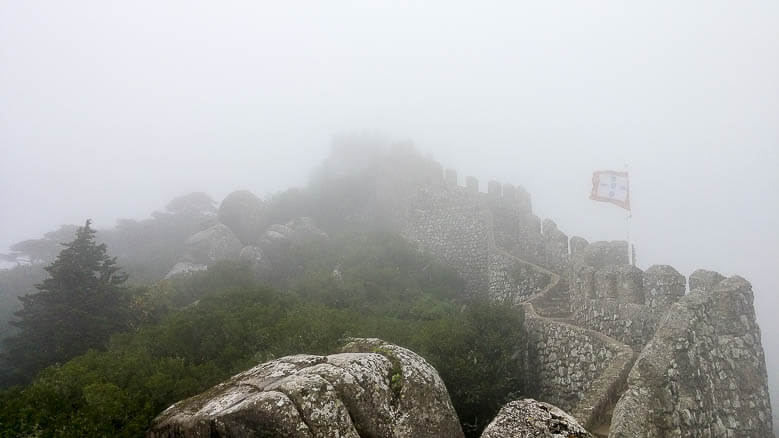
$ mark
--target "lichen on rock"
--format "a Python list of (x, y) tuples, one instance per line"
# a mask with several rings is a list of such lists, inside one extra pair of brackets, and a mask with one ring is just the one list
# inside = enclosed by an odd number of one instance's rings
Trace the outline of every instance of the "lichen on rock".
[[(265, 436), (284, 437), (329, 437), (358, 438), (362, 436), (394, 438), (428, 437), (455, 438), (464, 436), (444, 385), (434, 368), (413, 352), (377, 339), (350, 339), (341, 353), (328, 356), (300, 355), (286, 357), (262, 364), (237, 375), (201, 394), (173, 405), (156, 418), (147, 434), (151, 438), (200, 436), (223, 437)], [(402, 375), (402, 381), (393, 381), (394, 375)]]
[(569, 414), (553, 405), (531, 399), (524, 399), (510, 402), (502, 408), (498, 414), (482, 433), (481, 438), (538, 437), (561, 438), (592, 438), (592, 435), (588, 432)]

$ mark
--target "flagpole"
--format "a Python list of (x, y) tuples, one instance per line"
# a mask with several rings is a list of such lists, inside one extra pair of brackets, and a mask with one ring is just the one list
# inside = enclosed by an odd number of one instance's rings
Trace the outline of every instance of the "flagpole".
[[(635, 264), (635, 260), (633, 260), (632, 252), (631, 237), (631, 228), (632, 210), (628, 209), (626, 217), (627, 239), (627, 256), (628, 264), (633, 265)], [(626, 175), (628, 175), (628, 186), (629, 184), (629, 164), (626, 162), (624, 166)], [(629, 205), (629, 208), (633, 207)], [(630, 191), (627, 192), (630, 193)]]
[(628, 264), (633, 265), (635, 264), (635, 260), (633, 260), (632, 252), (631, 247), (632, 247), (631, 242), (631, 222), (632, 214), (629, 210), (626, 217), (627, 229), (627, 252), (628, 252), (627, 256)]

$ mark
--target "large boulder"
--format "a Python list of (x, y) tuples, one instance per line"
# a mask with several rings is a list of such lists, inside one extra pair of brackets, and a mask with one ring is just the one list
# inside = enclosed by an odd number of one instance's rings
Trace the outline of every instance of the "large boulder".
[(185, 245), (184, 260), (193, 264), (205, 265), (220, 260), (237, 258), (243, 246), (230, 229), (226, 226), (222, 224), (218, 224), (199, 232), (189, 237), (186, 241)]
[(530, 399), (524, 399), (511, 402), (504, 406), (493, 420), (482, 433), (481, 438), (509, 438), (513, 437), (520, 438), (540, 437), (559, 438), (592, 438), (591, 434), (584, 429), (575, 419), (564, 411), (550, 404)]
[(179, 262), (174, 265), (164, 278), (169, 279), (173, 277), (178, 275), (189, 274), (189, 273), (207, 270), (207, 265), (194, 264), (190, 262)]
[(239, 259), (244, 262), (248, 263), (249, 266), (256, 271), (260, 270), (263, 265), (266, 261), (266, 258), (261, 248), (257, 246), (248, 245), (244, 247), (239, 254)]
[(375, 339), (353, 339), (343, 348), (342, 353), (326, 356), (304, 355), (289, 356), (265, 363), (239, 374), (201, 394), (173, 405), (156, 418), (147, 434), (149, 438), (201, 436), (218, 437), (358, 437), (393, 438), (427, 437), (453, 438), (464, 437), (444, 384), (433, 367), (412, 351)]
[(285, 226), (293, 231), (289, 237), (289, 238), (298, 243), (303, 243), (308, 241), (323, 240), (330, 238), (324, 231), (317, 227), (313, 219), (309, 217), (300, 217), (290, 220)]
[(256, 243), (268, 224), (265, 204), (262, 200), (252, 193), (245, 190), (231, 192), (222, 202), (219, 208), (218, 215), (220, 222), (228, 226), (243, 243), (245, 245), (250, 245)]
[(300, 217), (291, 220), (284, 224), (276, 224), (270, 225), (260, 237), (258, 241), (258, 246), (268, 255), (272, 258), (280, 256), (294, 243), (299, 245), (315, 241), (328, 239), (329, 237), (326, 233), (317, 227), (312, 219), (307, 217)]

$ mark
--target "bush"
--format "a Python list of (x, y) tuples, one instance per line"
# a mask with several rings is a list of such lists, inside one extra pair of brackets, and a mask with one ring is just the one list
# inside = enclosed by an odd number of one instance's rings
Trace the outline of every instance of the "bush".
[[(433, 262), (397, 237), (385, 234), (336, 240), (299, 258), (305, 273), (285, 292), (253, 284), (250, 273), (238, 264), (227, 263), (156, 289), (158, 295), (148, 298), (152, 303), (167, 300), (169, 308), (199, 300), (177, 311), (162, 313), (158, 324), (144, 326), (135, 332), (114, 335), (106, 352), (91, 351), (61, 365), (46, 368), (28, 387), (17, 387), (0, 393), (0, 436), (141, 436), (156, 415), (174, 402), (200, 392), (238, 372), (274, 358), (297, 353), (328, 354), (335, 351), (344, 337), (378, 337), (411, 349), (426, 358), (438, 370), (449, 391), (468, 436), (476, 436), (510, 394), (522, 391), (515, 376), (522, 375), (520, 348), (523, 344), (522, 315), (517, 310), (486, 303), (461, 301), (461, 282), (451, 271)], [(332, 278), (333, 263), (340, 265), (341, 278)]]

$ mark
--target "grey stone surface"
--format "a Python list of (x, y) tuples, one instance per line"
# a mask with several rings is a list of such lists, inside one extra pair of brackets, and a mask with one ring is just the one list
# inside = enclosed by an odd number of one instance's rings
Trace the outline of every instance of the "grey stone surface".
[(623, 241), (599, 241), (591, 243), (578, 254), (578, 263), (595, 267), (600, 268), (611, 265), (628, 265), (627, 242)]
[(631, 265), (618, 265), (617, 270), (616, 297), (619, 302), (623, 303), (644, 304), (645, 299), (643, 275), (643, 271)]
[(445, 387), (434, 368), (413, 352), (377, 339), (353, 339), (344, 348), (343, 353), (326, 356), (300, 355), (286, 357), (262, 364), (239, 374), (201, 394), (174, 404), (156, 418), (147, 434), (148, 438), (177, 437), (327, 437), (358, 438), (362, 436), (394, 438), (428, 437), (455, 438), (464, 436)]
[(263, 201), (251, 192), (245, 190), (241, 190), (230, 193), (222, 202), (219, 208), (218, 215), (220, 222), (228, 226), (235, 234), (244, 245), (254, 244), (268, 225), (266, 215), (266, 207)]
[(239, 259), (249, 264), (250, 267), (255, 270), (261, 269), (262, 265), (266, 262), (266, 257), (264, 253), (260, 247), (253, 245), (249, 245), (242, 248), (239, 254)]
[[(396, 171), (385, 172), (376, 201), (390, 217), (385, 224), (457, 270), (466, 282), (468, 293), (528, 307), (537, 304), (543, 315), (570, 318), (562, 321), (533, 314), (527, 318), (529, 349), (527, 381), (536, 383), (535, 395), (566, 408), (586, 426), (607, 424), (610, 410), (618, 398), (621, 407), (615, 423), (622, 436), (737, 436), (759, 436), (750, 428), (770, 417), (770, 406), (759, 385), (748, 384), (754, 396), (729, 388), (737, 382), (732, 374), (749, 382), (765, 373), (759, 336), (754, 320), (751, 293), (722, 294), (721, 287), (742, 287), (714, 272), (696, 271), (689, 279), (691, 293), (685, 296), (684, 278), (670, 266), (656, 265), (644, 272), (628, 265), (627, 244), (621, 241), (589, 243), (579, 236), (569, 240), (550, 219), (543, 222), (531, 211), (530, 195), (519, 186), (490, 182), (487, 193), (479, 193), (472, 179), (465, 180), (470, 189), (458, 185), (456, 172), (449, 169), (443, 179), (441, 165), (430, 165), (430, 181), (393, 179)], [(262, 237), (257, 244), (265, 260), (297, 241), (299, 228), (307, 230), (301, 235), (325, 239), (309, 221), (303, 219), (282, 225), (261, 228)], [(654, 371), (639, 374), (671, 392), (669, 397), (631, 380), (631, 389), (620, 398), (627, 385), (626, 375), (635, 352), (642, 352), (641, 370), (654, 363)], [(705, 310), (688, 313), (692, 329), (679, 329), (679, 306)], [(674, 390), (697, 384), (700, 395), (675, 395)], [(700, 295), (715, 294), (718, 298), (698, 307), (692, 305)], [(703, 427), (699, 435), (678, 425), (688, 423)], [(242, 251), (242, 257), (261, 260), (249, 246)], [(676, 349), (683, 337), (695, 350)], [(676, 382), (674, 373), (687, 374), (690, 381)], [(678, 338), (668, 337), (669, 325), (677, 327)], [(623, 421), (637, 412), (642, 413), (632, 423)], [(660, 356), (648, 360), (650, 349)], [(689, 364), (680, 368), (685, 353)], [(554, 304), (554, 312), (547, 312), (548, 303)], [(708, 428), (702, 426), (706, 419), (713, 421)], [(729, 393), (719, 388), (726, 381)], [(752, 411), (737, 411), (746, 404)], [(538, 300), (539, 292), (549, 300)], [(567, 294), (558, 288), (568, 285)], [(374, 216), (363, 214), (366, 221)]]
[(455, 187), (450, 190), (425, 189), (415, 193), (409, 201), (410, 206), (401, 234), (408, 239), (419, 244), (421, 248), (433, 254), (445, 263), (455, 268), (465, 280), (468, 291), (473, 294), (483, 292), (487, 286), (490, 257), (490, 235), (491, 219), (487, 210), (474, 206), (463, 188)]
[(546, 272), (531, 264), (520, 260), (505, 252), (495, 251), (490, 255), (488, 295), (491, 300), (498, 302), (517, 305), (546, 289), (552, 280), (552, 273)]
[(574, 257), (581, 253), (589, 244), (587, 240), (582, 237), (576, 236), (572, 236), (569, 243), (571, 256)]
[(217, 224), (207, 229), (190, 236), (185, 243), (184, 261), (204, 265), (220, 260), (237, 258), (243, 246), (228, 227), (222, 224)]
[(726, 278), (717, 272), (699, 269), (690, 274), (689, 282), (690, 290), (708, 290), (720, 283), (720, 282)]
[(591, 434), (580, 425), (573, 417), (554, 405), (530, 399), (524, 399), (511, 402), (504, 406), (492, 422), (487, 426), (480, 438), (540, 437), (549, 438), (592, 438)]
[[(607, 337), (586, 329), (552, 319), (538, 316), (529, 303), (524, 305), (525, 322), (528, 333), (528, 360), (526, 367), (532, 373), (531, 388), (531, 395), (569, 411), (577, 408), (582, 411), (589, 411), (594, 416), (597, 406), (580, 407), (580, 401), (587, 399), (591, 388), (597, 392), (606, 392), (613, 382), (600, 382), (603, 387), (592, 387), (593, 383), (617, 361), (625, 367), (632, 358), (633, 353), (631, 349)], [(618, 378), (619, 371), (613, 377)], [(579, 418), (585, 422), (589, 419)]]
[(562, 272), (568, 267), (568, 256), (569, 250), (568, 237), (559, 230), (555, 222), (550, 219), (545, 219), (542, 223), (542, 232), (544, 243), (544, 251), (545, 257), (544, 264), (557, 272)]
[(502, 187), (501, 183), (497, 181), (492, 180), (488, 182), (488, 194), (494, 199), (499, 199), (502, 195)]
[(472, 176), (468, 176), (466, 179), (466, 188), (469, 193), (475, 194), (479, 192), (479, 183), (478, 179)]
[(628, 389), (615, 408), (610, 436), (616, 438), (641, 437), (768, 437), (772, 435), (771, 412), (768, 394), (765, 360), (760, 340), (760, 333), (755, 321), (751, 285), (740, 277), (731, 277), (705, 289), (697, 288), (672, 305), (653, 338), (641, 353), (628, 378)]
[[(571, 302), (574, 321), (581, 326), (607, 335), (640, 351), (653, 336), (661, 319), (671, 304), (679, 299), (684, 293), (684, 277), (671, 267), (666, 265), (655, 265), (645, 272), (630, 265), (616, 265), (609, 262), (619, 261), (619, 257), (610, 253), (609, 246), (615, 254), (615, 245), (597, 242), (580, 249), (569, 267), (569, 278)], [(599, 255), (606, 260), (598, 260), (594, 255)]]
[(452, 169), (446, 169), (445, 172), (445, 184), (449, 187), (454, 187), (458, 185), (458, 175), (456, 171)]
[(164, 278), (169, 279), (175, 276), (199, 271), (203, 271), (207, 269), (207, 265), (195, 264), (188, 262), (178, 262), (171, 269)]
[(316, 240), (325, 240), (329, 238), (329, 236), (317, 226), (312, 218), (308, 217), (300, 217), (290, 220), (285, 226), (290, 229), (292, 233), (287, 237), (298, 243), (304, 243)]
[(645, 303), (651, 307), (661, 307), (666, 308), (679, 299), (685, 294), (686, 286), (686, 279), (677, 270), (670, 266), (666, 265), (653, 265), (644, 272), (643, 285), (645, 296)]

